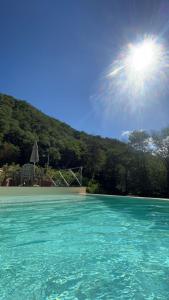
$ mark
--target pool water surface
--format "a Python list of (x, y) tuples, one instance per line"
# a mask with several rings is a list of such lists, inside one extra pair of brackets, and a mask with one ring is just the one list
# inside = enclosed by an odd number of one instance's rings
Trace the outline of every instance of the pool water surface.
[[(39, 202), (34, 203), (0, 204), (0, 300), (95, 300), (99, 299), (110, 300), (118, 299), (155, 300), (169, 300), (169, 201), (149, 200), (120, 197), (65, 195), (58, 196), (39, 196)], [(17, 197), (9, 198), (15, 202)], [(31, 202), (31, 196), (25, 199)]]

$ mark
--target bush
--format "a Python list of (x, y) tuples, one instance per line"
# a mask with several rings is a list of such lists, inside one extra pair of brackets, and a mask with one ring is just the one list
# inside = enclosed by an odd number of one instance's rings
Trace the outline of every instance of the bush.
[(100, 188), (99, 183), (94, 180), (90, 180), (92, 181), (89, 181), (86, 191), (89, 193), (96, 194), (96, 193), (100, 193)]

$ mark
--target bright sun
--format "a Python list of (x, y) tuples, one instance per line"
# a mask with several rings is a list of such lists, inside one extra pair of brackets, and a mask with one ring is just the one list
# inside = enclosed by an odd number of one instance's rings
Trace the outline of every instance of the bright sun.
[(157, 80), (159, 81), (164, 75), (166, 71), (166, 67), (168, 70), (168, 55), (166, 51), (163, 46), (156, 38), (150, 36), (146, 37), (139, 42), (134, 44), (128, 44), (119, 55), (118, 59), (114, 61), (109, 71), (108, 76), (112, 84), (112, 88), (114, 89), (116, 84), (119, 93), (123, 93), (121, 92), (127, 93), (135, 97), (137, 95), (143, 95), (147, 90), (147, 94), (151, 87), (156, 85)]
[(169, 51), (166, 43), (162, 37), (151, 35), (146, 35), (138, 38), (136, 42), (127, 44), (123, 46), (106, 71), (101, 81), (100, 89), (97, 98), (100, 102), (103, 108), (103, 111), (106, 116), (112, 116), (116, 110), (120, 112), (122, 110), (126, 112), (128, 111), (132, 113), (138, 113), (138, 123), (146, 107), (150, 108), (152, 104), (155, 104), (161, 101), (168, 92), (169, 64)]
[(160, 62), (161, 57), (162, 53), (162, 47), (161, 45), (156, 43), (153, 39), (148, 38), (142, 41), (142, 42), (135, 45), (129, 45), (126, 57), (126, 66), (129, 70), (134, 72), (135, 73), (141, 73), (150, 72), (156, 68)]
[(152, 66), (153, 66), (154, 63), (156, 63), (156, 57), (157, 51), (155, 43), (154, 43), (151, 41), (144, 41), (144, 42), (140, 44), (135, 46), (131, 46), (130, 51), (129, 58), (131, 66), (134, 70), (139, 71), (143, 71)]

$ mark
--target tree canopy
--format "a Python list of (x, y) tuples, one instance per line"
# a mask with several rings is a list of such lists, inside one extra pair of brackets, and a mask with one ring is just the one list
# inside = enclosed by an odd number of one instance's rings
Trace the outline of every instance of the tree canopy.
[(14, 163), (18, 165), (22, 165), (29, 162), (32, 146), (35, 140), (38, 141), (40, 161), (38, 165), (43, 166), (47, 163), (48, 154), (50, 158), (50, 165), (53, 169), (68, 168), (80, 166), (84, 166), (84, 184), (89, 186), (88, 190), (92, 192), (141, 195), (152, 196), (165, 196), (169, 194), (169, 128), (157, 133), (154, 132), (151, 134), (144, 131), (135, 131), (130, 134), (128, 143), (122, 142), (116, 139), (104, 138), (87, 134), (84, 132), (80, 132), (72, 128), (68, 125), (46, 115), (25, 101), (19, 100), (7, 95), (0, 94), (0, 166)]

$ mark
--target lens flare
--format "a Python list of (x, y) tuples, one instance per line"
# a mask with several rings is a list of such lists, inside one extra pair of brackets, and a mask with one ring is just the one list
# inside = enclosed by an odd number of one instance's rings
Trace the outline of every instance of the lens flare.
[(167, 82), (169, 67), (169, 56), (165, 46), (155, 37), (149, 36), (145, 36), (142, 40), (137, 43), (129, 44), (125, 46), (116, 59), (108, 69), (100, 81), (100, 86), (95, 99), (95, 103), (101, 107), (102, 115), (104, 111), (106, 116), (112, 115), (116, 112), (122, 111), (134, 113), (137, 111), (142, 115), (143, 110), (150, 107), (156, 103), (162, 101), (163, 96), (166, 95), (167, 87)]
[(120, 54), (120, 58), (114, 62), (108, 74), (109, 79), (116, 84), (116, 82), (121, 91), (126, 90), (124, 91), (135, 97), (139, 96), (150, 90), (152, 85), (159, 77), (159, 76), (163, 75), (165, 70), (168, 65), (167, 53), (166, 52), (164, 46), (151, 37), (147, 37), (140, 42), (136, 44), (131, 44), (127, 45), (126, 49)]

